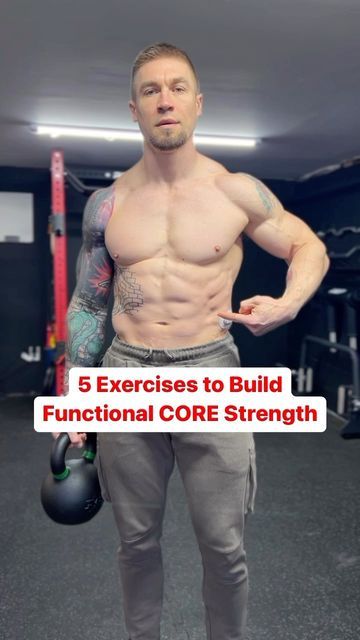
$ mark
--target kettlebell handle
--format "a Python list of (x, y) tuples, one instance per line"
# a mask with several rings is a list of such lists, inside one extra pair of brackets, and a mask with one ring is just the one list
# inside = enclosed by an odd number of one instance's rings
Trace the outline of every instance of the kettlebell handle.
[[(69, 475), (70, 471), (66, 466), (65, 459), (66, 453), (71, 443), (70, 436), (66, 433), (61, 433), (53, 443), (51, 451), (50, 464), (51, 470), (55, 478), (59, 480), (63, 480)], [(87, 438), (84, 446), (85, 448), (81, 456), (92, 463), (95, 459), (97, 447), (97, 433), (92, 432), (87, 434)]]

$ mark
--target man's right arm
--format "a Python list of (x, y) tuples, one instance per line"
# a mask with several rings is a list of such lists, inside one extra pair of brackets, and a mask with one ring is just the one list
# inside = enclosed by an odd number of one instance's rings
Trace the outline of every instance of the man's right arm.
[(68, 310), (67, 318), (68, 328), (68, 336), (66, 348), (66, 354), (67, 372), (72, 366), (84, 367), (96, 365), (103, 346), (108, 302), (110, 294), (113, 276), (113, 262), (105, 246), (105, 229), (112, 212), (114, 200), (114, 189), (112, 187), (94, 193), (89, 199), (85, 208), (83, 220), (83, 242), (77, 264), (77, 283)]
[[(103, 348), (108, 304), (112, 283), (114, 270), (113, 261), (108, 252), (105, 245), (105, 230), (112, 213), (114, 204), (114, 186), (94, 192), (88, 201), (84, 212), (82, 230), (83, 242), (77, 262), (77, 283), (68, 308), (67, 319), (68, 335), (66, 349), (65, 394), (68, 390), (68, 375), (71, 367), (89, 367), (97, 365)], [(84, 438), (80, 438), (81, 434), (70, 434), (72, 443), (81, 445)]]

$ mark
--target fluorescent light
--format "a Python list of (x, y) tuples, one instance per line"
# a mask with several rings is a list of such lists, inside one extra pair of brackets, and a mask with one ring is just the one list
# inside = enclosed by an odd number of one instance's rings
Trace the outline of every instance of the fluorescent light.
[(39, 135), (49, 135), (54, 138), (60, 137), (60, 136), (89, 138), (94, 139), (104, 139), (108, 141), (122, 140), (135, 141), (142, 141), (143, 138), (140, 132), (134, 131), (104, 129), (86, 128), (82, 128), (55, 126), (47, 126), (39, 125), (35, 127), (35, 133)]
[(213, 136), (198, 134), (194, 134), (194, 140), (195, 144), (210, 146), (233, 147), (255, 147), (259, 140), (247, 138), (234, 137), (226, 136)]
[[(115, 141), (119, 140), (126, 141), (143, 141), (143, 137), (140, 131), (85, 128), (70, 127), (64, 126), (51, 126), (37, 125), (31, 129), (38, 135), (48, 135), (53, 138), (57, 138), (63, 136), (78, 137), (92, 139), (101, 139), (109, 141)], [(228, 147), (246, 147), (251, 148), (255, 147), (259, 140), (247, 138), (224, 136), (194, 134), (194, 142), (196, 145)]]

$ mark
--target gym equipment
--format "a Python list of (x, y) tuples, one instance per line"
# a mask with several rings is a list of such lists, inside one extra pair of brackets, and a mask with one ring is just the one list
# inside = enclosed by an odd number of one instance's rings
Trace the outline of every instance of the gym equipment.
[(340, 272), (359, 272), (359, 260), (358, 256), (360, 249), (360, 245), (356, 242), (360, 233), (360, 227), (348, 225), (338, 228), (330, 228), (316, 231), (317, 236), (327, 243), (327, 253), (332, 262), (333, 273)]
[(51, 188), (52, 214), (49, 219), (50, 248), (53, 256), (53, 267), (54, 299), (55, 303), (54, 316), (55, 338), (56, 338), (55, 353), (47, 372), (43, 387), (50, 388), (53, 395), (53, 382), (55, 378), (55, 395), (62, 395), (64, 391), (65, 359), (65, 348), (67, 337), (66, 317), (68, 305), (67, 260), (66, 203), (66, 186), (70, 184), (77, 192), (88, 195), (103, 186), (104, 182), (108, 183), (119, 176), (122, 172), (98, 171), (85, 171), (85, 176), (95, 181), (99, 184), (86, 185), (80, 178), (65, 167), (63, 150), (53, 150), (51, 157)]
[[(356, 310), (348, 304), (348, 299), (351, 292), (348, 288), (340, 287), (333, 287), (326, 290), (324, 297), (327, 312), (328, 322), (328, 337), (329, 341), (337, 344), (342, 344), (356, 350), (357, 337), (356, 320)], [(320, 387), (326, 388), (326, 380), (332, 379), (335, 381), (341, 380), (342, 384), (337, 384), (336, 390), (337, 394), (336, 399), (336, 411), (339, 415), (343, 415), (351, 409), (350, 402), (350, 398), (352, 391), (352, 373), (348, 366), (348, 355), (340, 350), (339, 352), (335, 346), (320, 356), (318, 378), (320, 382)]]
[(360, 438), (360, 396), (359, 367), (360, 363), (359, 356), (355, 350), (348, 346), (327, 340), (311, 335), (306, 335), (302, 342), (300, 360), (300, 367), (305, 371), (308, 348), (308, 343), (314, 343), (330, 349), (335, 349), (346, 354), (350, 357), (352, 370), (352, 389), (351, 406), (350, 419), (341, 432), (342, 437), (346, 439)]
[[(342, 309), (347, 300), (348, 290), (344, 288), (335, 288), (329, 289), (322, 286), (316, 294), (313, 303), (320, 303), (325, 312), (323, 316), (326, 322), (326, 330), (328, 342), (337, 343), (337, 324), (336, 319), (337, 311)], [(292, 386), (299, 395), (312, 393), (314, 386), (314, 373), (315, 363), (311, 366), (308, 362), (304, 369), (301, 365), (296, 369), (292, 369), (291, 373), (294, 383)], [(316, 363), (321, 366), (321, 370), (325, 369), (324, 374), (327, 375), (329, 366), (338, 361), (339, 355), (335, 347), (324, 350), (321, 359), (326, 361)], [(349, 316), (346, 309), (346, 321), (350, 332), (349, 321)], [(351, 314), (351, 327), (353, 331), (354, 323), (353, 316)], [(276, 363), (276, 366), (287, 366), (280, 363)], [(317, 371), (317, 379), (319, 376), (319, 371)]]
[[(314, 299), (315, 304), (319, 302), (323, 311), (322, 315), (326, 322), (327, 340), (334, 345), (320, 351), (314, 363), (313, 359), (311, 367), (309, 361), (305, 369), (301, 367), (292, 371), (293, 377), (297, 384), (297, 394), (312, 393), (315, 381), (324, 391), (332, 376), (336, 381), (341, 376), (342, 384), (336, 386), (337, 391), (336, 410), (339, 415), (343, 415), (348, 409), (349, 399), (352, 392), (352, 372), (349, 368), (349, 356), (336, 348), (339, 343), (349, 347), (357, 352), (357, 309), (360, 305), (358, 301), (359, 295), (356, 291), (342, 287), (322, 287), (317, 293)], [(341, 334), (341, 338), (337, 337)]]
[(52, 152), (51, 171), (52, 201), (52, 215), (50, 216), (49, 223), (51, 238), (51, 247), (53, 255), (55, 307), (56, 348), (55, 367), (55, 373), (56, 395), (62, 395), (64, 391), (65, 359), (65, 346), (67, 337), (66, 314), (68, 303), (67, 270), (67, 256), (65, 195), (64, 170), (63, 152), (59, 151)]
[(360, 310), (360, 288), (349, 291), (347, 295), (347, 302), (354, 311), (354, 313), (352, 316), (352, 321), (351, 330), (352, 336), (349, 335), (349, 340), (351, 336), (351, 341), (350, 346), (357, 351), (358, 350), (357, 329), (357, 315)]
[(328, 254), (331, 259), (344, 259), (352, 257), (353, 255), (359, 251), (360, 251), (360, 246), (358, 245), (357, 245), (345, 252), (340, 253), (340, 252), (329, 251)]
[(46, 342), (43, 351), (43, 355), (46, 368), (41, 395), (48, 396), (55, 394), (55, 368), (56, 346), (55, 329), (53, 323), (49, 322), (48, 321), (46, 329)]
[(339, 229), (333, 228), (329, 228), (325, 230), (319, 230), (317, 233), (318, 237), (323, 238), (327, 237), (328, 236), (334, 236), (339, 237), (345, 234), (351, 233), (354, 234), (359, 234), (360, 232), (360, 227), (350, 226), (346, 226), (348, 227), (337, 228)]
[(88, 433), (82, 458), (65, 460), (65, 456), (70, 444), (70, 439), (67, 433), (63, 433), (53, 442), (50, 461), (51, 471), (42, 483), (41, 492), (41, 500), (44, 510), (51, 519), (57, 523), (71, 525), (85, 523), (94, 517), (100, 509), (103, 503), (98, 477), (97, 470), (93, 463), (96, 455), (96, 433)]

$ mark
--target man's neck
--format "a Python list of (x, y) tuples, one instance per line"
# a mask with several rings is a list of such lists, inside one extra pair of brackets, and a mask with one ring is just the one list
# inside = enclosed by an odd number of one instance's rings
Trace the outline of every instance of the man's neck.
[(192, 140), (188, 140), (183, 146), (173, 150), (165, 151), (156, 149), (145, 143), (143, 157), (140, 163), (145, 174), (148, 180), (159, 183), (165, 183), (170, 186), (193, 175), (199, 158), (199, 155), (193, 144)]

